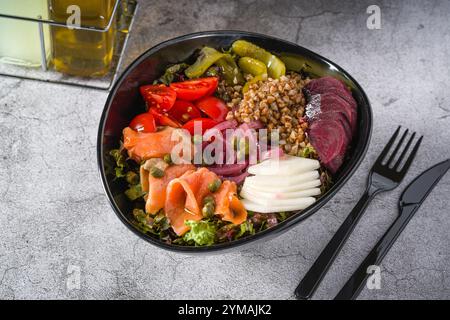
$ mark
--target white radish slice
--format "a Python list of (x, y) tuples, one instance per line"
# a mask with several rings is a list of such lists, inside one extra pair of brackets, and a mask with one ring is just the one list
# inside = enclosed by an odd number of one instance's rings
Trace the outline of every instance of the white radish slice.
[(314, 203), (316, 199), (312, 197), (308, 197), (304, 198), (301, 198), (296, 205), (276, 205), (272, 204), (268, 205), (263, 205), (244, 199), (241, 200), (244, 206), (248, 210), (263, 213), (279, 212), (286, 211), (290, 211), (301, 210), (306, 208)]
[(259, 199), (272, 199), (277, 200), (298, 198), (314, 196), (320, 195), (321, 192), (319, 188), (313, 188), (305, 190), (300, 191), (288, 192), (277, 192), (279, 191), (268, 192), (258, 191), (243, 187), (240, 193), (240, 196), (251, 201), (258, 203)]
[(304, 203), (304, 199), (310, 197), (304, 197), (300, 198), (282, 199), (276, 199), (258, 198), (250, 199), (246, 198), (247, 200), (252, 202), (256, 204), (267, 206), (300, 206)]
[(279, 187), (284, 187), (293, 186), (310, 181), (314, 180), (319, 178), (319, 174), (317, 170), (306, 172), (299, 174), (295, 174), (287, 176), (270, 176), (260, 175), (248, 177), (245, 180), (246, 183), (250, 185), (261, 185), (270, 186), (273, 190)]
[(283, 155), (283, 156), (276, 158), (271, 158), (264, 160), (255, 166), (270, 164), (268, 163), (275, 162), (279, 162), (277, 161), (288, 163), (286, 162), (294, 161), (298, 161), (298, 159), (302, 159), (302, 158), (294, 156), (288, 155)]
[(319, 161), (312, 159), (298, 157), (292, 156), (286, 156), (287, 158), (284, 157), (279, 159), (269, 159), (264, 161), (260, 163), (249, 167), (248, 172), (255, 175), (266, 175), (270, 176), (279, 175), (289, 175), (301, 173), (318, 169), (320, 165)]
[(269, 192), (293, 192), (305, 190), (317, 187), (321, 185), (321, 183), (320, 179), (318, 179), (306, 182), (292, 186), (277, 187), (275, 188), (272, 186), (259, 185), (250, 183), (250, 184), (246, 181), (250, 178), (246, 178), (244, 182), (243, 188), (248, 188), (256, 191)]

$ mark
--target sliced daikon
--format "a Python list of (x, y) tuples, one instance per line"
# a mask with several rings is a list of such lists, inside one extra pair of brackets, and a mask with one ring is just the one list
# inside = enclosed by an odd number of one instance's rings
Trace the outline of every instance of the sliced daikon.
[(299, 174), (295, 174), (284, 176), (275, 176), (257, 175), (245, 178), (245, 182), (248, 184), (253, 185), (264, 185), (271, 186), (272, 188), (293, 186), (314, 180), (319, 178), (319, 174), (317, 170), (313, 170), (315, 171), (310, 171)]
[(284, 156), (279, 159), (269, 159), (264, 161), (260, 163), (249, 167), (248, 172), (255, 175), (266, 175), (270, 176), (279, 175), (289, 175), (307, 172), (317, 169), (320, 167), (319, 161), (312, 159), (305, 158), (293, 156)]
[(243, 199), (242, 202), (246, 209), (253, 211), (264, 213), (301, 210), (313, 204), (316, 200), (313, 196), (318, 196), (321, 192), (319, 187), (321, 184), (319, 171), (320, 165), (317, 160), (286, 155), (279, 159), (272, 158), (255, 165), (249, 167), (248, 172), (254, 175), (246, 178), (242, 187), (240, 194)]
[(277, 191), (269, 192), (265, 192), (252, 189), (244, 186), (241, 191), (240, 195), (244, 198), (254, 202), (258, 203), (259, 199), (279, 200), (284, 199), (289, 199), (307, 197), (320, 195), (321, 192), (319, 188), (313, 188), (299, 191), (287, 192), (281, 192)]
[(305, 198), (311, 198), (309, 197), (303, 197), (299, 198), (281, 199), (277, 199), (257, 198), (250, 199), (248, 198), (244, 198), (256, 204), (258, 204), (266, 206), (291, 206), (295, 207), (302, 206), (303, 203)]
[(283, 186), (275, 187), (267, 185), (260, 185), (252, 183), (247, 182), (248, 178), (246, 178), (244, 182), (243, 188), (248, 188), (256, 191), (269, 192), (295, 192), (309, 189), (320, 186), (322, 184), (321, 183), (320, 179), (316, 179), (311, 181), (306, 182), (291, 186)]
[(279, 212), (284, 211), (289, 211), (302, 210), (313, 204), (317, 200), (312, 197), (306, 197), (304, 198), (297, 199), (297, 203), (292, 205), (284, 204), (259, 204), (251, 201), (247, 199), (243, 199), (241, 200), (244, 206), (247, 210), (263, 213)]

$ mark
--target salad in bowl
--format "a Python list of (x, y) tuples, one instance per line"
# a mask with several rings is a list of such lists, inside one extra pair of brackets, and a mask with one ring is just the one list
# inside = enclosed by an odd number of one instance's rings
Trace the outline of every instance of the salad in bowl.
[[(113, 143), (116, 147), (105, 150), (105, 176), (120, 187), (121, 192), (115, 192), (114, 199), (125, 198), (128, 204), (125, 208), (129, 223), (141, 233), (166, 245), (188, 247), (208, 247), (239, 241), (274, 228), (309, 209), (332, 189), (348, 158), (357, 135), (359, 122), (358, 104), (346, 82), (331, 75), (318, 76), (310, 72), (311, 66), (290, 55), (279, 55), (262, 46), (243, 38), (236, 38), (227, 46), (202, 45), (194, 49), (194, 54), (183, 61), (167, 65), (163, 71), (139, 85), (138, 99), (144, 102), (144, 108), (136, 109), (135, 115), (120, 128), (121, 136)], [(360, 151), (359, 159), (365, 150), (366, 145)]]

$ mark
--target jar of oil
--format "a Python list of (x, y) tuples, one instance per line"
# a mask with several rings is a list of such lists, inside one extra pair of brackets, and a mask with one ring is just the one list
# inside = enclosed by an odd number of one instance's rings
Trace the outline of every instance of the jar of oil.
[[(52, 62), (55, 70), (66, 74), (78, 76), (97, 77), (103, 76), (108, 73), (112, 60), (114, 45), (115, 32), (116, 28), (114, 18), (109, 30), (104, 32), (72, 29), (65, 27), (51, 26), (52, 58)], [(49, 10), (51, 19), (57, 22), (65, 23), (72, 18), (71, 15), (79, 13), (81, 26), (88, 27), (106, 28), (111, 18), (116, 0), (49, 0), (50, 4)]]

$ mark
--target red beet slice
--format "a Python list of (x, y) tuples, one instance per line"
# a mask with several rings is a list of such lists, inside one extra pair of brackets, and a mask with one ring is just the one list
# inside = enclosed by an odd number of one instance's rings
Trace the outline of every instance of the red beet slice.
[(344, 114), (348, 121), (350, 125), (352, 133), (355, 133), (356, 128), (357, 124), (357, 113), (355, 109), (345, 100), (339, 96), (335, 94), (331, 93), (325, 93), (320, 95), (320, 109), (322, 113), (331, 112), (336, 112)]
[(329, 111), (331, 112), (323, 112), (318, 115), (317, 120), (329, 120), (338, 122), (341, 125), (345, 132), (348, 143), (350, 143), (352, 139), (352, 129), (346, 117), (343, 113), (339, 112)]
[(322, 87), (340, 87), (345, 89), (348, 90), (343, 82), (333, 77), (329, 76), (324, 76), (326, 77), (317, 78), (312, 80), (307, 84), (306, 88), (311, 91), (315, 91), (317, 88)]
[(350, 91), (343, 82), (332, 77), (328, 76), (312, 80), (304, 89), (309, 93), (309, 101), (306, 110), (306, 116), (310, 125), (308, 132), (309, 140), (316, 150), (323, 165), (333, 173), (337, 171), (343, 163), (346, 151), (356, 130), (357, 124), (357, 104)]
[(326, 119), (328, 120), (319, 120), (315, 121), (310, 125), (308, 133), (310, 142), (317, 152), (321, 161), (324, 166), (334, 173), (339, 169), (343, 162), (349, 141), (346, 135), (345, 130), (339, 121)]
[(312, 95), (316, 94), (333, 93), (339, 96), (348, 102), (352, 107), (356, 109), (357, 104), (352, 95), (350, 90), (346, 87), (344, 83), (332, 77), (324, 77), (322, 78), (314, 79), (304, 87)]

